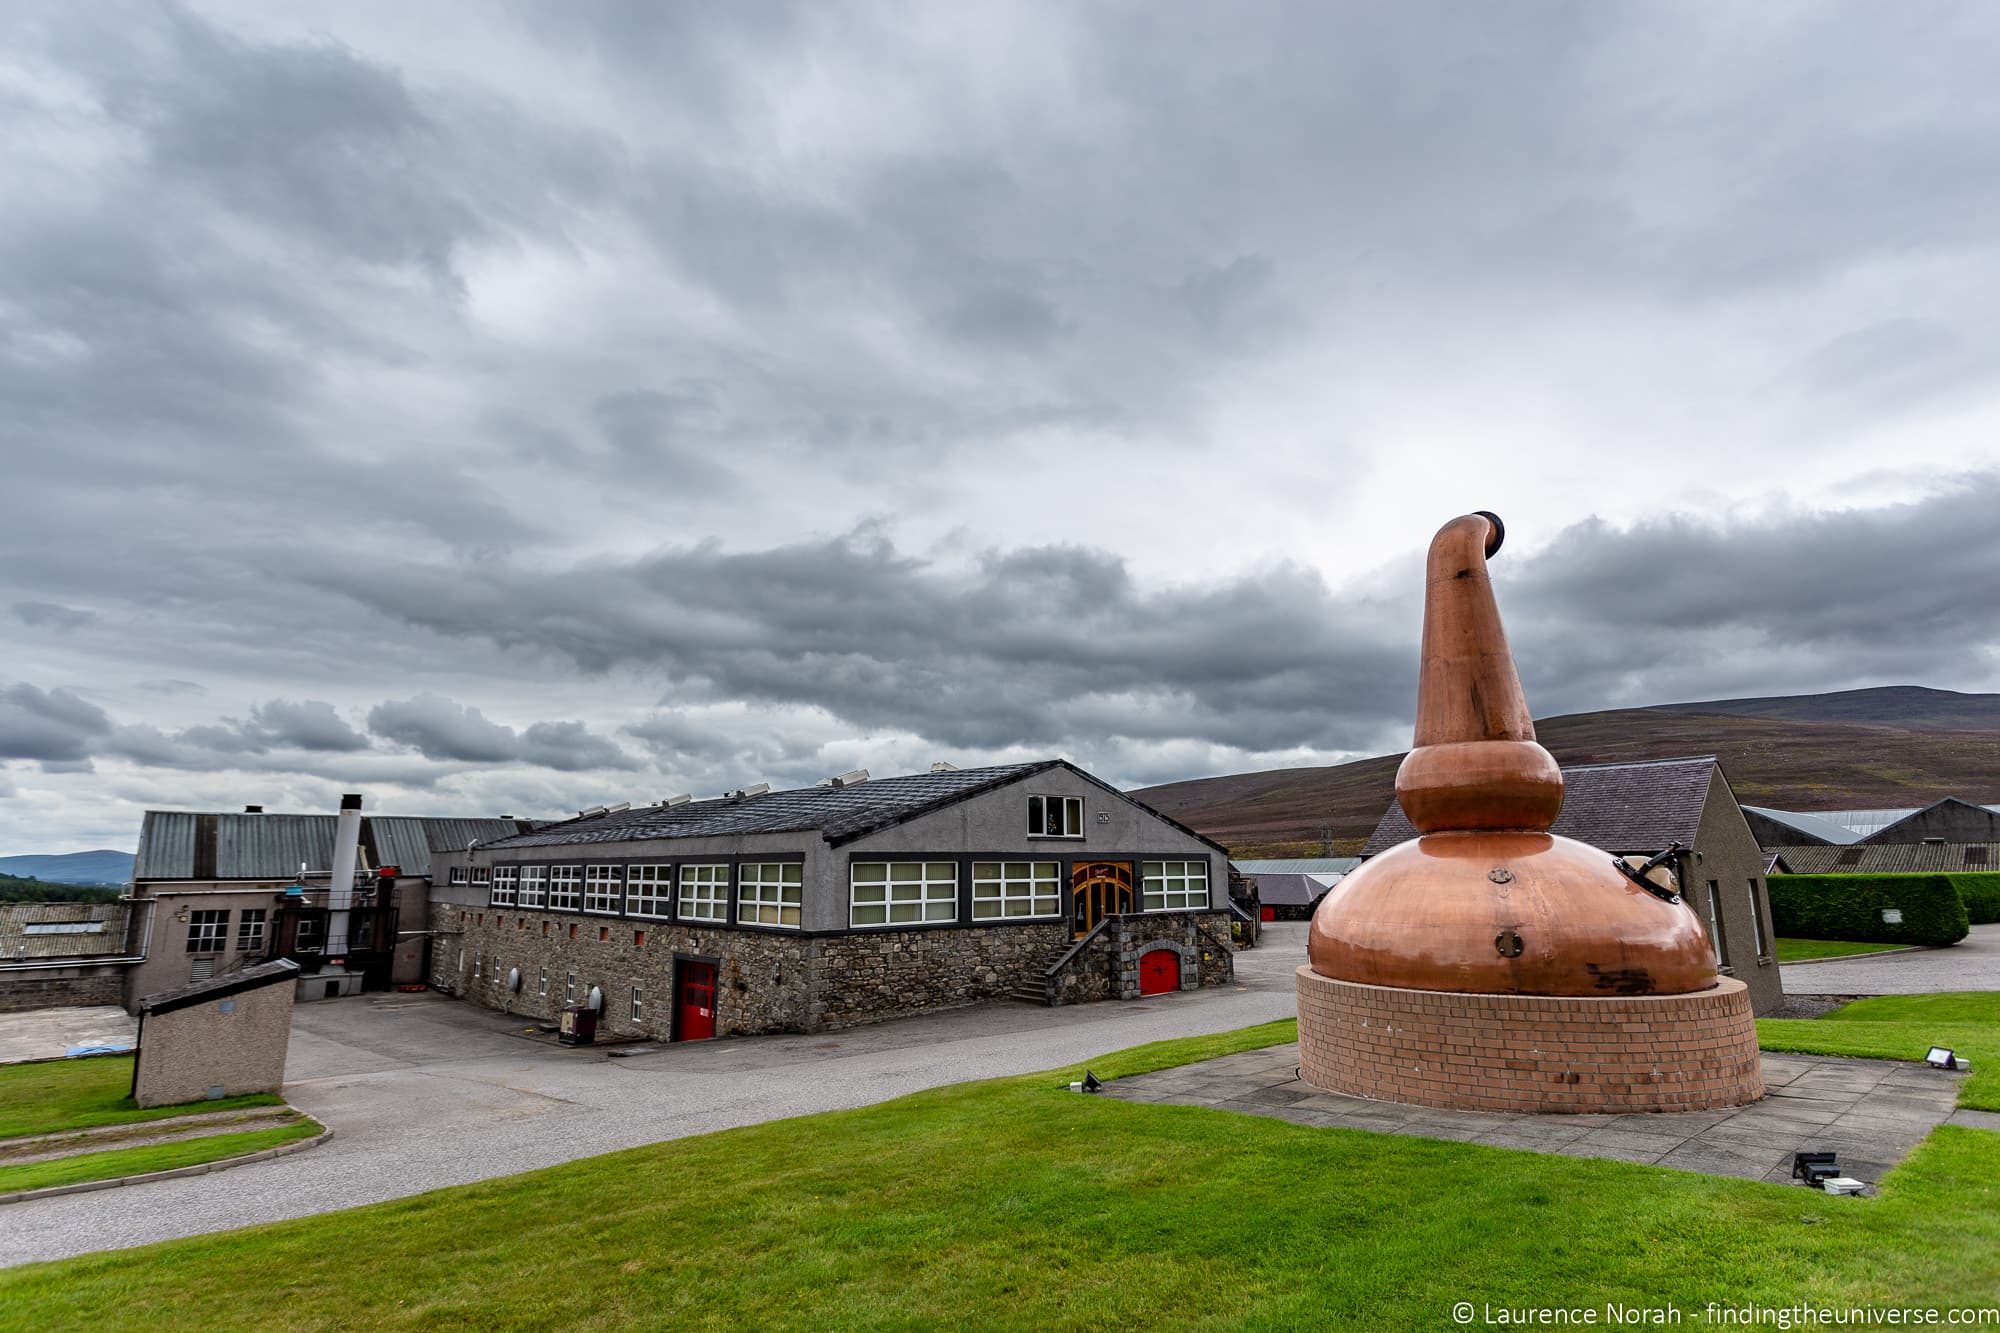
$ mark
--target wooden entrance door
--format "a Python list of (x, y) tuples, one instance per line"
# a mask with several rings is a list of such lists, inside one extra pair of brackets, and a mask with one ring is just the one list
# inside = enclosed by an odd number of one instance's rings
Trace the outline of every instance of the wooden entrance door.
[(1139, 970), (1139, 988), (1142, 997), (1180, 990), (1180, 956), (1172, 949), (1158, 949), (1141, 956)]
[(1095, 928), (1106, 915), (1128, 913), (1134, 910), (1133, 865), (1121, 862), (1076, 863), (1072, 871), (1072, 922), (1074, 938), (1081, 938)]
[(713, 1038), (715, 1032), (715, 986), (716, 972), (713, 964), (681, 959), (676, 965), (677, 983), (674, 1040), (685, 1041)]

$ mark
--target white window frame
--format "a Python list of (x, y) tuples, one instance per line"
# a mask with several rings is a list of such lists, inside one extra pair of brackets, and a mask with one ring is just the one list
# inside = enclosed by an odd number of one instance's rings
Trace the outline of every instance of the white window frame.
[(538, 997), (544, 997), (548, 996), (548, 974), (545, 966), (539, 969), (538, 982)]
[(573, 970), (566, 973), (565, 1003), (572, 1005), (576, 1002), (576, 975)]
[(455, 865), (449, 868), (448, 883), (455, 886), (469, 884), (470, 880), (468, 867), (461, 865)]
[(935, 860), (931, 861), (857, 861), (850, 864), (850, 929), (875, 929), (907, 925), (953, 923), (958, 920), (957, 862)]
[(643, 1022), (643, 988), (635, 986), (631, 990), (631, 1020), (635, 1024)]
[(516, 905), (520, 876), (520, 867), (513, 865), (494, 866), (490, 897), (490, 906), (512, 906)]
[(260, 952), (264, 947), (268, 930), (268, 909), (244, 909), (239, 916), (236, 933), (236, 950), (242, 953)]
[(586, 912), (614, 915), (618, 913), (623, 890), (623, 875), (621, 865), (593, 864), (585, 867), (583, 905)]
[(314, 948), (325, 949), (327, 919), (316, 916), (303, 916), (299, 919), (293, 947), (302, 951)]
[[(1083, 798), (1076, 796), (1044, 795), (1029, 795), (1028, 800), (1027, 837), (1079, 840), (1084, 837), (1083, 812)], [(1050, 814), (1055, 813), (1055, 830), (1051, 831)]]
[(541, 910), (544, 904), (548, 875), (548, 867), (540, 865), (520, 866), (519, 893), (519, 906)]
[(626, 877), (626, 916), (671, 921), (676, 890), (674, 867), (670, 864), (629, 865)]
[(676, 901), (676, 916), (678, 920), (720, 923), (727, 923), (731, 867), (725, 863), (683, 863), (678, 868), (678, 891)]
[(803, 879), (803, 862), (741, 863), (737, 868), (737, 919), (739, 923), (797, 929), (801, 924)]
[(470, 871), (470, 884), (474, 887), (485, 887), (491, 883), (491, 867), (485, 866), (473, 866)]
[(1060, 863), (1052, 861), (983, 861), (972, 864), (972, 917), (974, 921), (1050, 917), (1063, 915)]
[(227, 909), (201, 909), (191, 912), (189, 920), (186, 952), (191, 955), (208, 955), (228, 952), (231, 912)]
[(1756, 879), (1750, 879), (1747, 883), (1750, 913), (1753, 925), (1753, 939), (1757, 957), (1761, 959), (1769, 955), (1762, 914), (1759, 910), (1759, 902)]
[(1204, 910), (1210, 906), (1209, 863), (1205, 858), (1188, 860), (1158, 860), (1142, 862), (1141, 902), (1143, 911), (1171, 911)]
[(582, 868), (579, 864), (550, 866), (547, 903), (549, 911), (576, 911), (580, 909)]
[(1720, 880), (1706, 880), (1706, 891), (1707, 923), (1715, 962), (1718, 969), (1726, 967), (1724, 934), (1721, 919)]

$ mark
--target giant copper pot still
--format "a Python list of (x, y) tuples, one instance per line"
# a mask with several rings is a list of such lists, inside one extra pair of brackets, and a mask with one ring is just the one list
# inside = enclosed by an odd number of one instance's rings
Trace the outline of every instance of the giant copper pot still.
[(1308, 957), (1315, 973), (1350, 982), (1451, 992), (1564, 995), (1678, 994), (1711, 989), (1718, 978), (1706, 932), (1691, 906), (1654, 894), (1618, 870), (1611, 853), (1548, 832), (1561, 810), (1564, 783), (1556, 760), (1538, 743), (1486, 570), (1505, 533), (1497, 516), (1480, 512), (1453, 519), (1436, 534), (1429, 551), (1415, 743), (1396, 775), (1396, 797), (1420, 836), (1376, 856), (1341, 881), (1323, 900), (1311, 923)]

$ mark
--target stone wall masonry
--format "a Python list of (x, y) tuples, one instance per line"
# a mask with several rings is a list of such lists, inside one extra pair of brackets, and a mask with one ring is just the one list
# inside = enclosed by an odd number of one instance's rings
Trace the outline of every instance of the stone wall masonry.
[(124, 971), (122, 967), (109, 966), (100, 968), (46, 969), (23, 973), (0, 973), (0, 1013), (22, 1012), (53, 1007), (123, 1005)]
[(1140, 993), (1139, 969), (1142, 955), (1160, 948), (1170, 948), (1181, 956), (1181, 990), (1227, 984), (1234, 980), (1233, 947), (1229, 942), (1229, 921), (1227, 912), (1157, 912), (1125, 914), (1108, 918), (1106, 927), (1047, 984), (1050, 1002), (1058, 1005), (1091, 1002), (1104, 999), (1137, 999)]
[(1062, 921), (951, 929), (888, 931), (819, 937), (815, 942), (813, 1029), (840, 1027), (1001, 998), (1019, 987), (1040, 988), (1046, 970), (1069, 944), (1069, 930)]
[[(795, 935), (538, 912), (437, 906), (438, 929), (457, 932), (443, 970), (460, 996), (489, 1008), (553, 1023), (567, 1004), (567, 975), (576, 973), (576, 1003), (583, 1003), (594, 985), (605, 994), (599, 1036), (670, 1039), (675, 957), (689, 955), (716, 961), (716, 1035), (807, 1031), (811, 991), (810, 940)], [(640, 1021), (631, 1019), (631, 989), (640, 988), (643, 1000)], [(523, 984), (518, 994), (507, 989), (508, 970), (519, 967)], [(481, 963), (477, 981), (471, 976), (475, 955)], [(541, 973), (547, 971), (547, 994), (541, 994)]]
[(1753, 1102), (1765, 1093), (1749, 994), (1742, 982), (1724, 978), (1715, 989), (1682, 996), (1566, 997), (1451, 993), (1364, 985), (1322, 977), (1303, 965), (1297, 971), (1301, 1073), (1308, 1082), (1331, 1091), (1383, 1100), (1470, 1110), (1582, 1113), (1697, 1110)]

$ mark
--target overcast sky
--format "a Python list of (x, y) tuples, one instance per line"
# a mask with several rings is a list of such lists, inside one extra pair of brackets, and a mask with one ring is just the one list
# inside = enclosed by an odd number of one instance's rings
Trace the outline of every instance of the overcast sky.
[(0, 854), (133, 846), (142, 808), (331, 810), (348, 789), (382, 812), (555, 815), (602, 802), (1064, 754), (1120, 785), (1357, 757), (1408, 743), (1424, 545), (1446, 518), (1487, 507), (1509, 524), (1494, 577), (1536, 712), (1899, 683), (1990, 691), (2000, 672), (2000, 84), (2000, 8), (1955, 3), (941, 4), (15, 3), (0, 72)]

